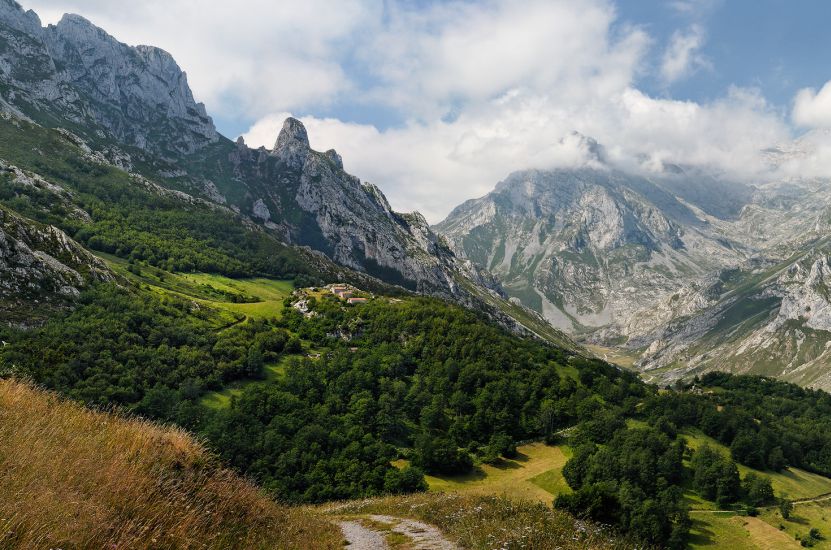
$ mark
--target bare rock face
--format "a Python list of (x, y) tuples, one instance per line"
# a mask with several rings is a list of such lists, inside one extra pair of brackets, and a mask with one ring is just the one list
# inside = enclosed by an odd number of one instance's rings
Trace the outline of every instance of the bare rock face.
[(341, 157), (333, 150), (321, 153), (311, 149), (306, 129), (298, 119), (287, 118), (273, 148), (266, 156), (256, 156), (250, 150), (243, 156), (258, 164), (257, 172), (263, 175), (264, 184), (255, 203), (256, 212), (270, 212), (271, 219), (299, 220), (285, 228), (292, 242), (312, 246), (322, 250), (339, 263), (415, 290), (450, 295), (457, 293), (455, 256), (440, 244), (421, 214), (401, 214), (394, 212), (379, 189), (344, 172)]
[(671, 319), (642, 343), (651, 342), (637, 363), (647, 377), (659, 383), (670, 383), (680, 378), (715, 370), (775, 376), (804, 385), (831, 389), (831, 371), (826, 367), (831, 359), (831, 284), (827, 243), (821, 242), (821, 249), (810, 246), (795, 251), (791, 260), (784, 262), (767, 262), (749, 261), (736, 270), (727, 271), (712, 279), (712, 284), (690, 292), (688, 303), (699, 301), (696, 305)]
[(283, 161), (288, 166), (294, 169), (302, 169), (305, 161), (310, 152), (310, 145), (307, 132), (303, 124), (295, 118), (290, 117), (285, 120), (274, 146), (272, 153)]
[(509, 294), (543, 315), (552, 325), (572, 333), (591, 331), (598, 341), (613, 341), (633, 336), (645, 328), (642, 322), (634, 325), (629, 321), (641, 310), (680, 288), (683, 280), (707, 275), (715, 269), (743, 260), (743, 245), (730, 242), (698, 211), (650, 180), (598, 165), (603, 156), (598, 153), (593, 166), (573, 170), (527, 171), (512, 174), (487, 196), (462, 204), (435, 228), (448, 238), (456, 253), (488, 268), (502, 282)]
[[(80, 295), (80, 290), (93, 280), (112, 280), (112, 274), (103, 262), (91, 254), (60, 230), (52, 226), (43, 226), (0, 208), (0, 311), (12, 322), (27, 322), (49, 314), (50, 309), (67, 305)], [(21, 320), (14, 317), (26, 314)], [(33, 304), (36, 310), (30, 311)]]
[(151, 46), (129, 47), (78, 15), (65, 15), (58, 24), (43, 28), (34, 12), (25, 12), (13, 0), (0, 0), (0, 36), (4, 44), (0, 48), (0, 79), (6, 86), (2, 102), (10, 109), (47, 124), (53, 119), (69, 119), (84, 126), (93, 126), (120, 142), (163, 155), (187, 154), (217, 141), (219, 137), (203, 105), (195, 102), (185, 75), (167, 52)]

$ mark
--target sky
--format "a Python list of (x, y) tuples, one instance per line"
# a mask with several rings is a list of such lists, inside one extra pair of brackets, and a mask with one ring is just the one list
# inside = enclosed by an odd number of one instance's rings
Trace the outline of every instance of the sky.
[[(128, 3), (105, 0), (20, 0), (24, 8), (36, 10), (45, 24), (57, 22), (63, 13), (79, 13), (127, 44), (151, 44), (169, 51), (185, 71), (197, 101), (203, 101), (222, 134), (234, 139), (241, 134), (249, 145), (272, 147), (285, 116), (296, 116), (304, 122), (315, 150), (338, 149), (347, 171), (380, 187), (398, 211), (419, 210), (434, 224), (465, 200), (484, 195), (511, 172), (531, 168), (577, 167), (586, 163), (590, 153), (585, 135), (603, 144), (610, 164), (630, 171), (657, 172), (667, 163), (705, 166), (734, 179), (751, 182), (772, 177), (763, 151), (803, 136), (825, 136), (831, 124), (831, 33), (827, 32), (831, 3), (821, 0), (665, 0), (453, 0), (237, 0), (228, 3), (197, 0), (146, 0)], [(788, 174), (831, 176), (831, 144), (821, 140), (823, 154), (788, 168)]]

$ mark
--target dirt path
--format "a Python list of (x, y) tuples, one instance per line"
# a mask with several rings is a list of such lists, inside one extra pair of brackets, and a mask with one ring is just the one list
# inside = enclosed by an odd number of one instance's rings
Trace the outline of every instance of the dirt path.
[(344, 548), (355, 550), (386, 550), (388, 546), (385, 541), (385, 536), (380, 532), (365, 527), (357, 521), (340, 521), (339, 525), (347, 543)]
[(394, 525), (391, 530), (410, 539), (412, 543), (410, 547), (416, 550), (458, 550), (458, 546), (451, 542), (445, 539), (441, 532), (435, 527), (415, 520), (396, 518), (390, 516), (378, 515), (373, 515), (369, 517), (374, 521)]
[[(795, 499), (790, 501), (793, 504), (800, 504), (820, 502), (824, 501), (831, 500), (831, 493), (824, 493), (824, 494), (808, 498)], [(715, 510), (693, 509), (688, 511), (691, 513), (736, 513), (736, 510)], [(780, 505), (768, 505), (757, 507), (761, 510), (769, 510), (777, 508)]]
[(824, 493), (826, 494), (819, 495), (815, 497), (791, 500), (791, 504), (796, 504), (818, 502), (827, 500), (831, 500), (831, 493)]
[(370, 515), (370, 516), (345, 519), (338, 522), (340, 527), (347, 542), (346, 548), (354, 550), (388, 550), (390, 546), (387, 541), (392, 541), (393, 547), (409, 550), (460, 550), (457, 545), (447, 540), (437, 528), (419, 521), (383, 515)]

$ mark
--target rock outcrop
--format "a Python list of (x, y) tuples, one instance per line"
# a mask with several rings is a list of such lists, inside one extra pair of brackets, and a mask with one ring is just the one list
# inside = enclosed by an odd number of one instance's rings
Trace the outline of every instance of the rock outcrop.
[(286, 240), (294, 244), (309, 246), (323, 252), (341, 264), (413, 290), (447, 296), (456, 296), (462, 292), (456, 280), (462, 274), (461, 263), (430, 228), (423, 216), (417, 213), (401, 214), (393, 211), (383, 194), (376, 186), (362, 181), (344, 171), (341, 157), (333, 149), (322, 153), (311, 149), (307, 132), (303, 124), (294, 117), (285, 121), (272, 150), (252, 150), (239, 141), (231, 158), (238, 181), (245, 186), (251, 201), (250, 210), (252, 217), (272, 227)]
[(512, 174), (486, 197), (466, 202), (435, 228), (449, 239), (456, 253), (486, 267), (502, 282), (509, 294), (543, 315), (551, 324), (572, 333), (592, 332), (595, 339), (609, 342), (632, 336), (645, 328), (642, 322), (634, 326), (629, 322), (637, 312), (680, 288), (682, 281), (702, 277), (725, 265), (734, 265), (743, 259), (747, 247), (722, 235), (701, 210), (681, 200), (651, 180), (597, 165), (574, 170), (526, 171)]
[(128, 47), (80, 16), (66, 14), (58, 24), (43, 28), (35, 12), (25, 12), (14, 0), (0, 0), (0, 80), (4, 85), (1, 102), (7, 109), (48, 125), (59, 125), (67, 119), (90, 131), (86, 138), (111, 138), (131, 146), (165, 156), (190, 153), (218, 140), (219, 136), (203, 105), (195, 102), (185, 74), (167, 52), (151, 46)]
[(59, 229), (52, 226), (43, 226), (0, 207), (0, 310), (7, 321), (29, 324), (33, 321), (47, 316), (53, 308), (68, 305), (79, 296), (80, 290), (93, 280), (112, 280), (112, 274), (103, 262), (88, 252)]

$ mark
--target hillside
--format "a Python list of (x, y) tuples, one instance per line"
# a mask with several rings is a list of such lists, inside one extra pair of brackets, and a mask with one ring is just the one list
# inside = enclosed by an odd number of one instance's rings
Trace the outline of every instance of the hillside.
[[(73, 155), (97, 166), (91, 172), (122, 170), (136, 184), (167, 199), (214, 211), (212, 217), (226, 218), (214, 226), (241, 225), (255, 234), (261, 250), (265, 241), (277, 242), (284, 249), (276, 260), (260, 254), (257, 271), (272, 274), (288, 256), (302, 257), (302, 263), (321, 264), (323, 259), (359, 274), (424, 294), (440, 296), (486, 311), (514, 330), (531, 332), (573, 346), (567, 338), (515, 304), (509, 304), (502, 290), (488, 273), (454, 255), (430, 228), (421, 213), (395, 213), (378, 187), (346, 173), (337, 151), (315, 152), (300, 120), (288, 118), (271, 149), (250, 149), (240, 139), (236, 143), (219, 134), (203, 105), (195, 101), (186, 76), (169, 53), (151, 46), (127, 46), (80, 16), (68, 14), (56, 24), (43, 27), (38, 16), (11, 0), (0, 1), (0, 62), (0, 109), (6, 122), (21, 130), (53, 128), (78, 149)], [(33, 165), (1, 147), (0, 158), (67, 190), (54, 176), (63, 172), (56, 166)], [(98, 235), (91, 247), (123, 256), (132, 253), (134, 245)], [(88, 212), (74, 201), (71, 191), (65, 201), (74, 212), (86, 217), (73, 222), (71, 237), (83, 226), (101, 222), (99, 212)], [(210, 258), (211, 271), (217, 270), (217, 261), (232, 269), (224, 258)], [(37, 146), (25, 149), (30, 161), (32, 152), (45, 150)], [(176, 239), (182, 239), (195, 228), (182, 232), (179, 226)], [(204, 225), (195, 238), (205, 244)], [(177, 259), (190, 269), (191, 259)], [(310, 257), (308, 249), (321, 253), (318, 258)], [(20, 144), (7, 141), (3, 144), (11, 149)], [(157, 200), (141, 200), (142, 208)], [(119, 219), (120, 226), (137, 224)]]
[(341, 536), (335, 526), (308, 511), (281, 506), (266, 497), (257, 488), (223, 467), (201, 444), (183, 430), (102, 412), (93, 412), (24, 383), (0, 379), (0, 513), (0, 548), (40, 548), (44, 547), (89, 548), (121, 547), (130, 548), (341, 548)]
[[(803, 497), (826, 492), (830, 443), (825, 428), (829, 416), (827, 395), (756, 379), (709, 378), (682, 392), (657, 392), (634, 376), (532, 340), (521, 340), (467, 310), (432, 299), (385, 295), (352, 286), (348, 292), (367, 301), (350, 305), (327, 287), (295, 287), (288, 281), (172, 272), (107, 255), (107, 264), (125, 286), (101, 283), (83, 292), (78, 307), (33, 330), (4, 330), (0, 336), (8, 344), (0, 353), (7, 370), (26, 375), (84, 402), (104, 405), (118, 403), (152, 418), (175, 422), (199, 434), (224, 462), (259, 481), (269, 494), (296, 502), (319, 502), (418, 491), (461, 491), (475, 496), (498, 494), (547, 502), (571, 493), (578, 500), (561, 503), (565, 510), (617, 526), (620, 530), (652, 542), (677, 544), (685, 538), (685, 506), (700, 507), (703, 496), (689, 501), (690, 452), (683, 451), (688, 433), (707, 433), (711, 445), (725, 445), (742, 467), (735, 474), (760, 473), (771, 478), (776, 496)], [(638, 463), (662, 465), (664, 482), (634, 474), (623, 464), (592, 470), (591, 478), (574, 478), (572, 462), (608, 460), (610, 456), (637, 457)], [(581, 499), (598, 491), (632, 516), (605, 515), (607, 509), (584, 508)], [(629, 517), (646, 517), (660, 526), (648, 531)], [(675, 511), (670, 515), (647, 504), (655, 497)], [(536, 443), (515, 447), (517, 440), (546, 439), (558, 448)], [(639, 487), (632, 501), (620, 479)], [(692, 511), (693, 535), (700, 519)], [(367, 508), (369, 514), (385, 514), (380, 508)]]
[[(340, 525), (349, 524), (394, 546), (441, 541), (449, 547), (478, 548), (496, 541), (510, 545), (533, 539), (535, 547), (611, 549), (630, 547), (631, 542), (545, 506), (496, 498), (461, 498), (427, 495), (359, 501), (318, 508), (292, 508), (275, 503), (254, 486), (223, 467), (200, 443), (185, 431), (111, 413), (91, 411), (31, 385), (6, 379), (0, 381), (0, 442), (4, 451), (0, 457), (0, 548), (68, 547), (83, 548), (125, 547), (146, 548), (342, 549), (345, 537), (355, 537), (355, 528), (341, 530)], [(418, 519), (423, 521), (399, 535), (377, 520), (379, 514), (391, 525)], [(532, 533), (524, 528), (531, 524), (538, 525)], [(431, 524), (440, 527), (448, 539)], [(579, 525), (580, 536), (573, 534)]]

